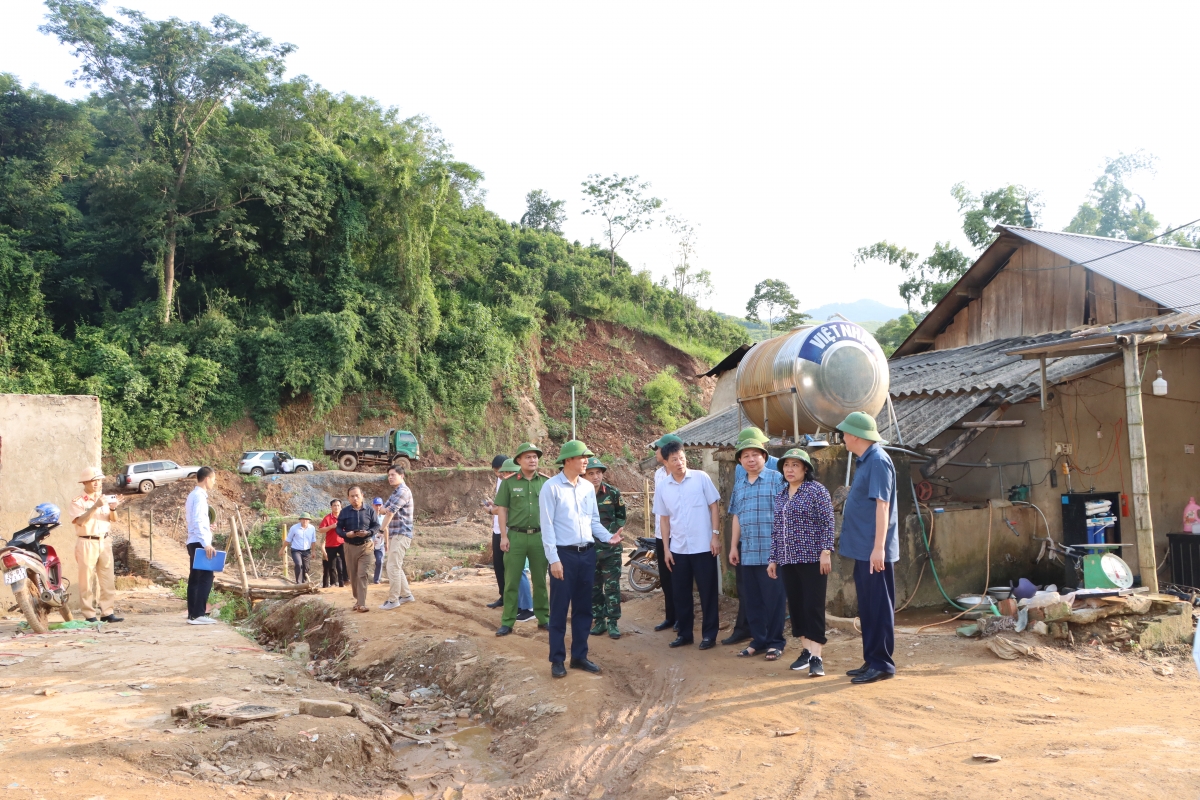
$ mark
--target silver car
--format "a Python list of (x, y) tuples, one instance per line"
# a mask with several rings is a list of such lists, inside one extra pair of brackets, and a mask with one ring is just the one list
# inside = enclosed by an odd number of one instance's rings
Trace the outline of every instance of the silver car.
[[(313, 462), (309, 460), (296, 458), (285, 451), (249, 451), (242, 454), (238, 468), (238, 473), (260, 476), (278, 471), (285, 474), (313, 471)], [(275, 455), (278, 455), (282, 468), (276, 471), (275, 462)]]
[(200, 468), (199, 466), (181, 466), (170, 460), (137, 462), (126, 465), (116, 474), (117, 489), (127, 491), (137, 491), (143, 494), (149, 493), (157, 486), (188, 478), (194, 478)]

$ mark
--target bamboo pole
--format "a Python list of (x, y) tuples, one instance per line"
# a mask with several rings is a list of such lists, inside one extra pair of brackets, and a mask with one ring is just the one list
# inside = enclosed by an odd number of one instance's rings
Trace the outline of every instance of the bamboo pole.
[[(251, 566), (255, 579), (259, 578), (259, 574), (250, 544), (249, 538), (247, 533), (244, 543), (247, 556), (250, 561)], [(245, 534), (247, 531), (247, 527), (240, 513), (240, 507), (236, 507), (235, 511), (241, 528)]]
[(643, 478), (643, 502), (644, 524), (644, 538), (650, 538), (653, 534), (651, 520), (651, 506), (649, 484), (648, 479)]
[(283, 577), (285, 581), (289, 580), (288, 558), (286, 537), (287, 533), (287, 527), (286, 522), (281, 522), (281, 558), (283, 569)]
[(248, 578), (245, 564), (243, 559), (238, 528), (235, 517), (231, 515), (230, 520), (231, 534), (239, 568), (243, 593), (249, 601), (250, 594)]
[(150, 568), (149, 564), (152, 563), (153, 557), (153, 534), (154, 514), (152, 506), (149, 511), (149, 548), (148, 571), (148, 577)]

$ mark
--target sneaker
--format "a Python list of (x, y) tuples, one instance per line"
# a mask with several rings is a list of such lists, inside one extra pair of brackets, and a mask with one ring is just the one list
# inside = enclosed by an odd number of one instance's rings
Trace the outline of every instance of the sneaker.
[(526, 609), (524, 610), (519, 610), (515, 620), (519, 623), (536, 620), (536, 614), (531, 610)]
[(808, 649), (804, 648), (797, 659), (791, 665), (790, 669), (794, 671), (799, 671), (809, 665), (810, 661), (813, 657)]
[(817, 656), (812, 656), (809, 663), (810, 677), (822, 677), (825, 675), (822, 658)]
[(188, 619), (188, 624), (195, 625), (204, 625), (217, 624), (217, 621), (207, 616), (202, 616), (200, 617)]
[(402, 605), (411, 602), (415, 602), (416, 600), (415, 596), (409, 595), (408, 596), (400, 598), (397, 603), (397, 605)]
[(389, 599), (383, 603), (380, 607), (381, 610), (391, 610), (397, 608), (400, 603), (394, 602)]

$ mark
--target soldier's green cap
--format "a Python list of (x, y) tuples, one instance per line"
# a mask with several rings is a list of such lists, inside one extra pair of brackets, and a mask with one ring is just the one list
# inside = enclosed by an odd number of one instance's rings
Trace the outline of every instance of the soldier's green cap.
[(298, 519), (307, 520), (311, 521), (313, 519), (312, 515), (307, 512), (303, 512), (299, 514)]
[(519, 445), (516, 452), (513, 457), (513, 461), (515, 461), (522, 455), (527, 452), (534, 452), (538, 454), (539, 458), (543, 455), (543, 451), (533, 444), (534, 443), (526, 442)]
[(512, 458), (507, 458), (499, 468), (500, 473), (515, 473), (520, 471), (520, 467), (515, 462)]
[(678, 435), (668, 433), (664, 435), (649, 445), (650, 449), (655, 450), (670, 443), (677, 443), (682, 445), (683, 441)]
[(738, 439), (739, 445), (746, 441), (757, 441), (764, 444), (769, 441), (769, 437), (764, 434), (762, 430), (756, 427), (747, 427), (739, 432)]
[(764, 439), (756, 439), (747, 438), (739, 440), (735, 448), (735, 460), (739, 458), (741, 453), (747, 449), (757, 449), (764, 453), (765, 456), (770, 456), (765, 446), (768, 440)]
[(837, 426), (837, 430), (871, 441), (886, 444), (888, 442), (879, 435), (876, 420), (864, 412), (853, 412), (847, 416), (845, 420)]
[(583, 456), (594, 457), (595, 454), (580, 440), (569, 440), (563, 444), (558, 458), (555, 463), (562, 465), (566, 459)]
[(801, 461), (808, 465), (811, 470), (814, 466), (808, 453), (801, 448), (791, 448), (778, 458), (776, 469), (782, 473), (785, 460), (793, 459)]
[(606, 471), (608, 467), (597, 457), (593, 456), (590, 457), (586, 468), (587, 470), (598, 469)]

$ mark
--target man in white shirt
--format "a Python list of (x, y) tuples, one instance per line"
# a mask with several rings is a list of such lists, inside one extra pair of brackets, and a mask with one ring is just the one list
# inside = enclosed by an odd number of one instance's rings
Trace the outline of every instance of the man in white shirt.
[(570, 667), (598, 674), (601, 668), (588, 659), (588, 638), (592, 622), (592, 592), (596, 566), (595, 540), (616, 544), (621, 542), (620, 534), (611, 534), (601, 523), (594, 485), (583, 478), (589, 458), (594, 455), (582, 441), (572, 440), (563, 444), (557, 463), (562, 466), (562, 472), (546, 481), (539, 492), (539, 513), (543, 547), (550, 570), (549, 658), (554, 678), (566, 677), (565, 638), (568, 607), (571, 615), (572, 635)]
[[(665, 557), (666, 551), (663, 545), (660, 519), (656, 514), (654, 518), (656, 543), (656, 562), (658, 566), (660, 582), (663, 594), (665, 613), (664, 620), (655, 626), (654, 631), (660, 631), (676, 627), (676, 615), (673, 588), (673, 572), (665, 567)], [(659, 491), (661, 483), (667, 478), (667, 470), (661, 454), (661, 447), (674, 441), (682, 446), (682, 440), (674, 434), (666, 434), (649, 446), (654, 450), (658, 466), (654, 475), (654, 484), (655, 494)]]
[(666, 463), (668, 475), (656, 491), (653, 512), (660, 517), (665, 551), (665, 566), (672, 571), (678, 637), (669, 646), (678, 647), (694, 643), (694, 616), (692, 598), (693, 580), (699, 595), (702, 612), (702, 640), (698, 649), (705, 650), (715, 646), (719, 627), (717, 555), (720, 551), (720, 536), (718, 526), (719, 493), (705, 471), (688, 469), (682, 444), (671, 442), (660, 447), (660, 452)]
[[(207, 558), (215, 557), (215, 549), (212, 545), (212, 535), (209, 511), (208, 494), (216, 485), (216, 473), (211, 467), (202, 466), (195, 475), (197, 484), (187, 498), (185, 510), (189, 564), (194, 564), (197, 551), (203, 549)], [(208, 597), (212, 587), (214, 573), (210, 570), (197, 569), (193, 566), (189, 572), (187, 592), (188, 623), (195, 625), (215, 624), (217, 622), (206, 615)]]
[(309, 567), (311, 552), (316, 536), (316, 528), (312, 526), (311, 515), (306, 512), (299, 515), (299, 522), (290, 527), (285, 540), (289, 544), (291, 557), (293, 563), (296, 583), (306, 583), (309, 579)]
[[(87, 622), (97, 622), (97, 605), (101, 613), (100, 620), (111, 623), (124, 621), (115, 614), (115, 576), (111, 539), (109, 535), (111, 511), (119, 504), (116, 498), (105, 498), (102, 494), (103, 471), (98, 467), (86, 467), (79, 478), (85, 493), (71, 501), (68, 514), (74, 525), (76, 533), (75, 553), (78, 570), (81, 611)], [(93, 576), (99, 586), (99, 597), (95, 598), (92, 588)]]

